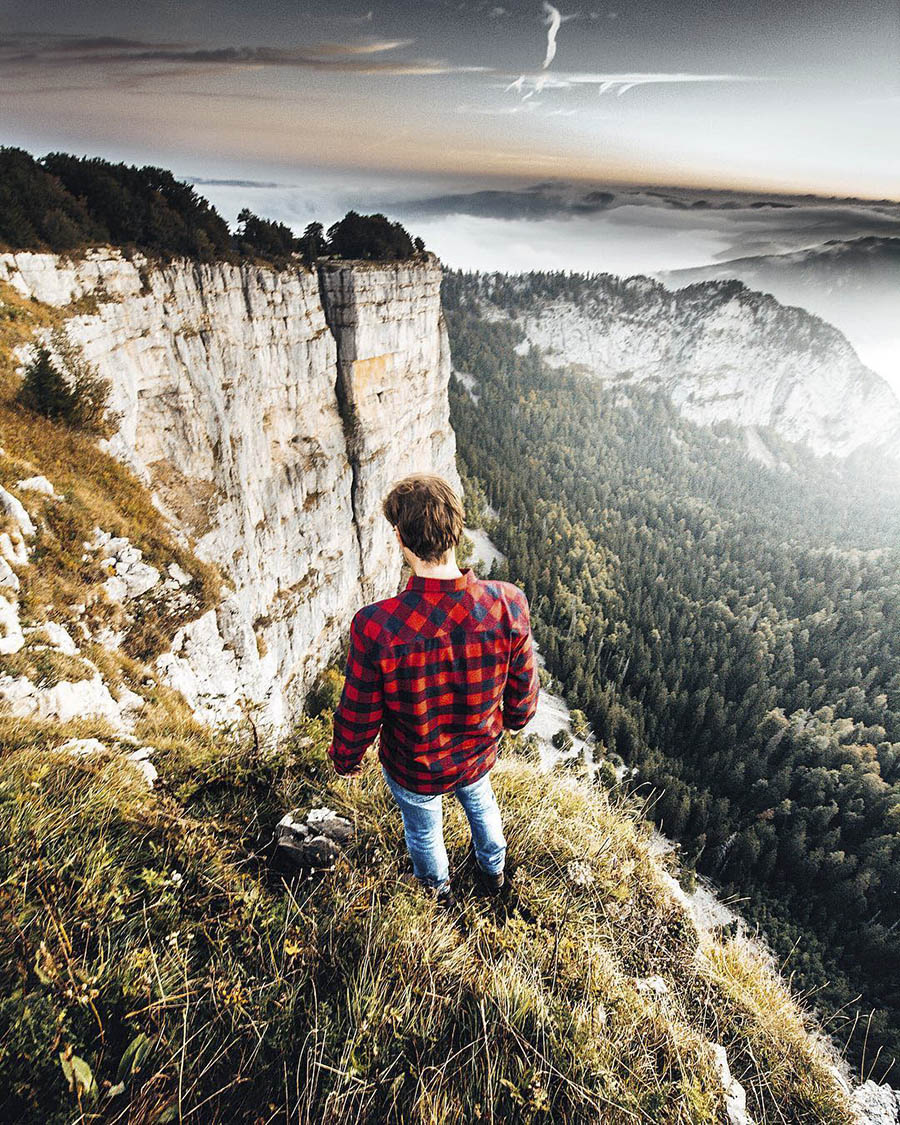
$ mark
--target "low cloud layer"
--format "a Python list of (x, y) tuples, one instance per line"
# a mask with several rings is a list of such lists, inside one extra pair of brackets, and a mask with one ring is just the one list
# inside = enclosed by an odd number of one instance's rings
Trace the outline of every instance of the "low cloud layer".
[[(179, 71), (192, 67), (207, 70), (266, 68), (321, 70), (367, 74), (424, 75), (476, 71), (483, 68), (455, 66), (443, 60), (426, 58), (395, 58), (396, 53), (413, 45), (414, 39), (387, 39), (369, 38), (345, 42), (325, 42), (281, 47), (251, 46), (208, 47), (185, 43), (154, 43), (140, 40), (109, 37), (49, 36), (24, 36), (0, 37), (0, 61), (9, 73), (35, 73), (36, 64), (44, 70), (62, 70), (74, 67), (109, 67), (139, 71), (151, 64), (154, 68), (167, 63)], [(159, 72), (155, 69), (148, 76), (157, 77)]]
[(537, 221), (564, 217), (565, 215), (586, 214), (603, 210), (614, 202), (616, 197), (613, 193), (604, 191), (589, 191), (575, 199), (567, 199), (554, 189), (537, 188), (517, 191), (488, 189), (474, 192), (444, 195), (399, 204), (405, 214), (413, 216), (433, 216), (459, 214), (498, 219), (528, 219)]
[(548, 181), (520, 188), (491, 189), (441, 194), (386, 205), (411, 218), (462, 215), (503, 220), (528, 220), (536, 222), (586, 217), (624, 208), (641, 208), (649, 225), (692, 228), (709, 227), (743, 233), (738, 242), (753, 241), (752, 252), (770, 252), (785, 231), (808, 241), (810, 235), (822, 243), (829, 238), (861, 237), (869, 234), (900, 236), (900, 204), (845, 200), (813, 199), (807, 197), (674, 189), (585, 187), (570, 183)]

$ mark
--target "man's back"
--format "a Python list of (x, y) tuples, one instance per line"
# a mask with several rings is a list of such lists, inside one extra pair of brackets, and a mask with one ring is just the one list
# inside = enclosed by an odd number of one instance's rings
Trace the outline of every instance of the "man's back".
[(381, 727), (379, 758), (387, 772), (404, 787), (418, 793), (440, 793), (478, 780), (496, 761), (496, 744), (502, 728), (521, 729), (535, 713), (538, 690), (527, 597), (516, 585), (498, 580), (480, 580), (468, 568), (459, 578), (430, 578), (413, 574), (400, 594), (363, 607), (353, 618), (343, 694), (334, 718), (334, 733), (330, 754), (339, 773), (352, 771)]

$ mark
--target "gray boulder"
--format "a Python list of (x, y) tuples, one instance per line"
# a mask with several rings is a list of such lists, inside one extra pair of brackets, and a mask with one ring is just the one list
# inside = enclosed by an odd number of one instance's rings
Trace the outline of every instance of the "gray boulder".
[(286, 814), (275, 828), (275, 842), (277, 855), (294, 867), (306, 869), (332, 869), (341, 852), (341, 846), (349, 842), (355, 834), (352, 823), (332, 810), (325, 808), (316, 808), (309, 811), (302, 819), (296, 811)]

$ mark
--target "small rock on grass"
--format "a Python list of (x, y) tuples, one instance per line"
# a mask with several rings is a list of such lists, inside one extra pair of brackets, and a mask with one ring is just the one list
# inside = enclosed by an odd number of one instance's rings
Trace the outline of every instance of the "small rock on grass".
[(669, 987), (666, 981), (660, 976), (652, 976), (636, 980), (636, 987), (639, 992), (647, 994), (650, 993), (660, 996), (666, 996), (669, 992)]
[(16, 486), (17, 490), (37, 492), (52, 497), (56, 496), (54, 488), (50, 481), (44, 476), (34, 476), (17, 482)]
[(275, 831), (276, 854), (293, 867), (307, 869), (332, 869), (341, 851), (341, 845), (347, 843), (353, 836), (353, 824), (332, 810), (323, 807), (311, 809), (301, 820), (300, 814), (295, 811), (286, 814), (278, 824)]
[(93, 753), (103, 752), (107, 749), (103, 742), (95, 738), (71, 739), (60, 746), (59, 750), (81, 755), (85, 755)]
[(712, 1043), (716, 1069), (720, 1079), (725, 1097), (726, 1109), (726, 1114), (728, 1125), (753, 1125), (752, 1119), (747, 1112), (746, 1103), (746, 1092), (738, 1081), (731, 1074), (726, 1052), (724, 1047), (717, 1043)]
[[(154, 752), (152, 747), (142, 746), (126, 755), (127, 759), (136, 766), (147, 784), (152, 789), (158, 776), (158, 771), (149, 759)], [(60, 746), (59, 750), (81, 755), (89, 755), (95, 753), (105, 753), (108, 749), (104, 743), (95, 738), (71, 739)]]

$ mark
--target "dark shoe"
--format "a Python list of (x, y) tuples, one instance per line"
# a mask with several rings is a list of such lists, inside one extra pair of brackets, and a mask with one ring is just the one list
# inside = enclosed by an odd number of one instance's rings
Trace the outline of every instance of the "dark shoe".
[(436, 901), (439, 907), (445, 910), (455, 910), (459, 908), (459, 904), (451, 887), (447, 888), (436, 895)]
[(470, 854), (475, 870), (477, 880), (488, 893), (494, 895), (499, 894), (505, 884), (505, 876), (503, 871), (495, 874), (489, 873), (483, 870), (478, 862), (474, 848), (474, 844), (470, 844)]

